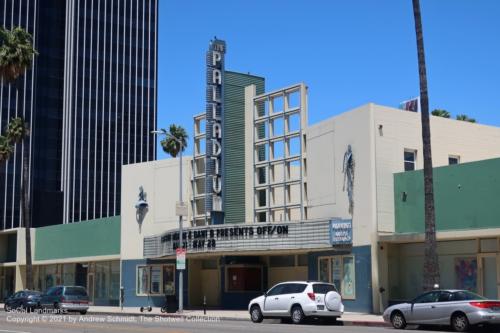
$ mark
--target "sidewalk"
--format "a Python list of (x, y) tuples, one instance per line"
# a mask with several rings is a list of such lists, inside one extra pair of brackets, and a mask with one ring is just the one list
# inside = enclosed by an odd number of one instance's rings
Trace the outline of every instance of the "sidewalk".
[[(87, 313), (92, 315), (137, 316), (160, 316), (184, 318), (191, 317), (205, 316), (203, 310), (184, 310), (184, 314), (172, 313), (161, 313), (160, 308), (154, 307), (151, 312), (145, 311), (141, 313), (138, 307), (125, 307), (122, 309), (119, 307), (95, 306), (90, 306)], [(390, 325), (384, 322), (382, 317), (383, 316), (363, 313), (347, 312), (338, 320), (345, 326), (361, 326), (384, 327), (389, 327)], [(206, 315), (206, 316), (219, 318), (221, 320), (244, 321), (249, 321), (250, 317), (248, 312), (244, 310), (224, 310), (208, 309)], [(4, 304), (0, 302), (0, 311), (4, 309)]]
[[(184, 314), (172, 313), (161, 313), (160, 308), (153, 308), (151, 312), (146, 312), (141, 313), (138, 307), (124, 307), (123, 310), (118, 307), (90, 306), (88, 313), (90, 314), (123, 315), (130, 315), (157, 316), (159, 315), (173, 317), (191, 317), (204, 316), (203, 310), (184, 310)], [(346, 312), (339, 320), (346, 326), (367, 326), (386, 327), (391, 326), (384, 322), (382, 316), (362, 313)], [(248, 312), (244, 310), (222, 310), (208, 309), (206, 316), (217, 317), (223, 320), (249, 321), (250, 317)]]

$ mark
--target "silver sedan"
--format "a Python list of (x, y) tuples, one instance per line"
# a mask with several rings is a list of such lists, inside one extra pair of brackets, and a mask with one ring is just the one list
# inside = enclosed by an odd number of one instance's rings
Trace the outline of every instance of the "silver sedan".
[(500, 300), (490, 300), (469, 291), (463, 290), (435, 290), (420, 295), (409, 303), (403, 303), (391, 306), (384, 311), (383, 317), (386, 322), (390, 322), (395, 329), (404, 329), (408, 324), (423, 325), (436, 325), (451, 326), (456, 332), (465, 332), (469, 330), (470, 326), (480, 324), (500, 324)]

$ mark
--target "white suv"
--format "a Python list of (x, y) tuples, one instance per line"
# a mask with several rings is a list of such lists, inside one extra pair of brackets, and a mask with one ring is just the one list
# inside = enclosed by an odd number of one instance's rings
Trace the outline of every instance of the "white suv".
[(291, 318), (294, 324), (299, 324), (307, 317), (324, 317), (335, 320), (343, 314), (344, 308), (341, 298), (334, 285), (329, 283), (305, 281), (291, 281), (278, 284), (274, 286), (267, 292), (263, 295), (250, 301), (248, 308), (251, 318), (254, 323), (259, 323), (266, 318)]

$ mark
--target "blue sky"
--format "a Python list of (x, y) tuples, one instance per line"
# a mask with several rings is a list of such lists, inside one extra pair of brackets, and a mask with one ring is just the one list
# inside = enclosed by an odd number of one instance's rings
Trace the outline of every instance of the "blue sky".
[[(214, 36), (227, 41), (226, 69), (259, 75), (266, 77), (266, 91), (299, 82), (305, 82), (309, 87), (309, 123), (312, 124), (368, 102), (397, 107), (399, 102), (418, 95), (418, 74), (414, 25), (411, 0), (159, 0), (158, 127), (166, 127), (173, 122), (186, 128), (191, 137), (193, 129), (192, 116), (203, 111), (205, 106), (205, 54), (209, 40)], [(500, 0), (421, 0), (428, 76), (430, 107), (447, 109), (454, 115), (464, 113), (484, 124), (500, 126), (500, 7)], [(158, 158), (165, 158), (165, 154), (159, 149)], [(192, 140), (186, 152), (192, 154)]]

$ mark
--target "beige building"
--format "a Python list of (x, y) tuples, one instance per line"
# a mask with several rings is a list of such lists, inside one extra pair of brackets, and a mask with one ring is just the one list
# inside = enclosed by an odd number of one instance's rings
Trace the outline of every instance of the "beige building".
[[(368, 104), (312, 125), (307, 125), (307, 87), (302, 83), (268, 93), (257, 95), (253, 85), (245, 88), (245, 219), (236, 225), (241, 228), (274, 225), (292, 228), (317, 224), (316, 229), (327, 235), (330, 230), (326, 223), (332, 220), (352, 221), (352, 242), (347, 248), (325, 243), (316, 246), (312, 237), (308, 244), (290, 242), (290, 233), (287, 239), (268, 237), (285, 242), (281, 248), (250, 242), (250, 237), (236, 243), (229, 237), (217, 239), (218, 249), (198, 248), (188, 250), (187, 298), (192, 305), (198, 304), (203, 295), (209, 296), (212, 306), (241, 305), (250, 293), (231, 291), (228, 279), (259, 275), (265, 275), (266, 286), (284, 279), (319, 279), (333, 282), (346, 291), (344, 298), (352, 310), (379, 312), (388, 302), (386, 294), (379, 291), (379, 287), (388, 288), (387, 257), (378, 239), (394, 233), (394, 173), (423, 168), (420, 123), (420, 114), (373, 104)], [(123, 173), (122, 260), (142, 260), (165, 263), (174, 258), (167, 246), (175, 246), (175, 232), (178, 226), (175, 209), (178, 193), (178, 159), (126, 166)], [(431, 117), (431, 124), (434, 166), (439, 166), (500, 156), (500, 128), (435, 117)], [(195, 163), (190, 156), (184, 159), (184, 196), (196, 201), (200, 194), (192, 192), (197, 178), (191, 169), (203, 156), (202, 151), (195, 145)], [(205, 225), (199, 213), (194, 220), (192, 204), (184, 223), (192, 231), (221, 232), (235, 225)], [(140, 186), (144, 187), (150, 206), (139, 228), (134, 206)], [(274, 113), (274, 97), (285, 100), (283, 111)], [(195, 116), (196, 138), (203, 138), (204, 134), (197, 123), (204, 117)], [(298, 93), (300, 103), (292, 108), (289, 93)], [(288, 229), (298, 237), (303, 238), (305, 230)], [(297, 114), (298, 121), (293, 126), (291, 118)], [(276, 123), (283, 127), (283, 132), (278, 132)], [(353, 275), (352, 280), (344, 280), (347, 275)], [(203, 281), (211, 281), (209, 285), (198, 282)], [(292, 142), (298, 138), (298, 146)], [(261, 105), (266, 100), (269, 106)]]

